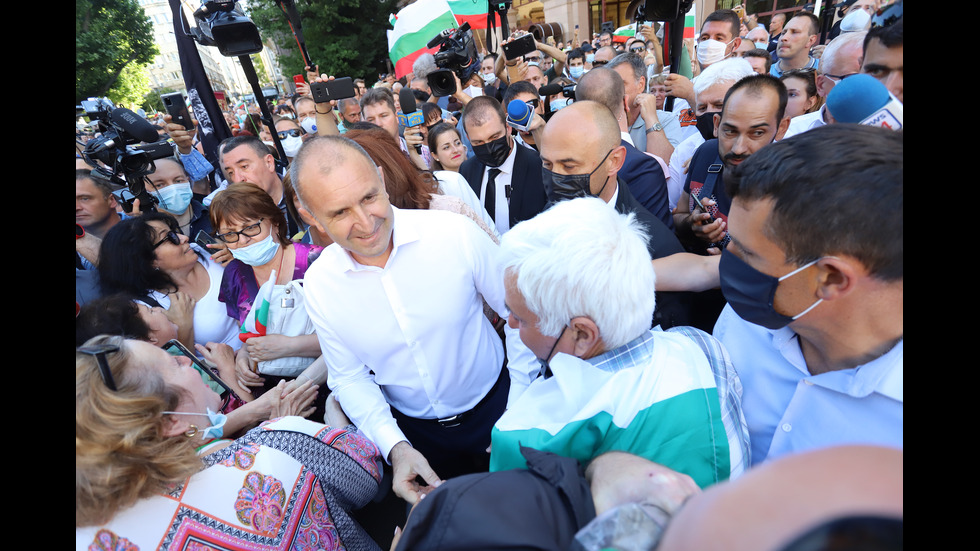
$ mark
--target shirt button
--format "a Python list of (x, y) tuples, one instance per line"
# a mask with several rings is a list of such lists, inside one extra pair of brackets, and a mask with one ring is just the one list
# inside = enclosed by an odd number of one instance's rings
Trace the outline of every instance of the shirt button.
[(440, 401), (438, 400), (434, 400), (433, 403), (435, 405), (439, 405), (440, 403)]
[(813, 386), (814, 384), (812, 381), (808, 379), (804, 379), (804, 383), (809, 386)]
[(784, 432), (789, 432), (793, 429), (792, 428), (791, 424), (787, 423), (784, 423), (781, 427)]

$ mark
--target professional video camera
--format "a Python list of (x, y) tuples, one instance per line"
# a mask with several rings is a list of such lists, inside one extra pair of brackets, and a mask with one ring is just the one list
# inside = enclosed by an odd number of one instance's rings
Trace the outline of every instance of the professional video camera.
[(165, 139), (161, 140), (155, 128), (147, 121), (130, 110), (123, 108), (116, 108), (108, 98), (90, 98), (82, 101), (76, 110), (83, 110), (91, 120), (97, 122), (97, 128), (101, 135), (88, 141), (82, 154), (86, 163), (93, 167), (93, 173), (115, 184), (127, 186), (134, 199), (139, 198), (144, 210), (154, 204), (155, 199), (145, 191), (145, 177), (155, 171), (154, 160), (172, 156), (174, 151)]
[(254, 54), (259, 52), (264, 48), (256, 25), (251, 21), (237, 2), (233, 0), (205, 0), (202, 5), (193, 15), (198, 25), (191, 32), (195, 40), (204, 46), (216, 46), (223, 56), (231, 57)]
[(428, 48), (440, 47), (439, 51), (434, 54), (435, 63), (441, 69), (428, 74), (427, 80), (433, 94), (438, 97), (449, 96), (457, 91), (456, 85), (453, 73), (459, 78), (460, 83), (465, 84), (480, 67), (472, 32), (468, 22), (464, 22), (458, 29), (447, 29), (428, 42)]

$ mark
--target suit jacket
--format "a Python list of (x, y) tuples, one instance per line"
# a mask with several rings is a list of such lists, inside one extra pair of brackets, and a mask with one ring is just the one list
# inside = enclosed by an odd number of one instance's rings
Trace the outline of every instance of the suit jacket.
[(670, 210), (666, 177), (660, 164), (653, 158), (623, 140), (622, 144), (626, 149), (626, 159), (619, 173), (619, 177), (626, 182), (634, 198), (650, 212), (657, 217), (672, 231), (674, 229), (672, 215)]
[[(618, 194), (615, 206), (618, 213), (625, 214), (632, 212), (645, 227), (648, 234), (647, 247), (652, 259), (662, 258), (685, 250), (676, 236), (660, 219), (652, 214), (635, 199), (623, 179), (619, 178)], [(668, 292), (656, 291), (656, 306), (652, 326), (660, 325), (664, 329), (684, 325), (693, 325), (699, 328), (706, 324), (697, 320), (692, 306), (695, 293), (687, 292)]]
[[(512, 227), (521, 221), (532, 218), (545, 209), (547, 198), (542, 181), (542, 162), (537, 152), (515, 143), (516, 154), (511, 182), (511, 195), (509, 205), (510, 226)], [(460, 167), (460, 174), (466, 179), (479, 199), (484, 174), (487, 167), (475, 157), (470, 157)]]

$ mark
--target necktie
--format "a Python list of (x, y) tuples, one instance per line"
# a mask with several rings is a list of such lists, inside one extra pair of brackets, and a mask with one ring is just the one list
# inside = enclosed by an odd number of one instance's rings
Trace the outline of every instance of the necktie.
[(495, 178), (501, 171), (497, 168), (490, 168), (488, 174), (488, 179), (487, 181), (484, 200), (486, 209), (492, 220), (495, 220)]

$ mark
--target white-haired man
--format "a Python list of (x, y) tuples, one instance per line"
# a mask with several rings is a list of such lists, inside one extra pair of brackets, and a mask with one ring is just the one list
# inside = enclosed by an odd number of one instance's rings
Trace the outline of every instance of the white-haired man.
[[(708, 360), (723, 358), (724, 352), (708, 334), (690, 328), (650, 329), (650, 319), (655, 307), (654, 276), (643, 228), (633, 214), (619, 214), (598, 197), (564, 200), (530, 220), (519, 224), (501, 239), (501, 258), (510, 326), (519, 330), (520, 338), (542, 365), (542, 374), (511, 404), (492, 430), (491, 472), (524, 466), (521, 445), (578, 459), (584, 465), (603, 452), (618, 450), (638, 455), (689, 475), (702, 487), (739, 474), (747, 463), (746, 438), (738, 405), (736, 379), (730, 364)], [(718, 384), (713, 370), (719, 368)]]

